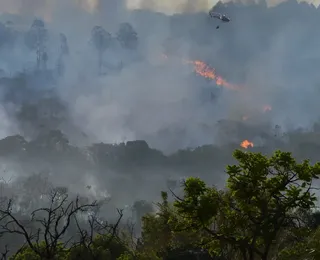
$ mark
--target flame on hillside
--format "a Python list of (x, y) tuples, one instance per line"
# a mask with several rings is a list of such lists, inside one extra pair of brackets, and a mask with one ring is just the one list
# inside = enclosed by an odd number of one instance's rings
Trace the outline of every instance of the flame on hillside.
[(249, 140), (243, 140), (245, 141), (241, 142), (240, 146), (243, 148), (247, 149), (249, 147), (254, 147), (254, 146), (253, 142), (247, 141)]
[[(214, 80), (218, 86), (224, 87), (228, 89), (235, 90), (245, 90), (247, 89), (243, 86), (229, 83), (228, 81), (224, 79), (216, 73), (216, 70), (204, 62), (199, 60), (186, 60), (173, 57), (173, 59), (177, 60), (183, 64), (190, 65), (192, 65), (193, 68), (195, 73), (200, 76), (211, 80)], [(258, 114), (259, 117), (261, 112), (266, 113), (272, 110), (272, 107), (269, 105), (264, 105), (259, 109), (255, 112), (260, 111)], [(258, 117), (256, 113), (252, 114), (254, 115), (244, 115), (241, 117), (242, 121), (247, 121), (253, 118), (254, 118)], [(247, 140), (246, 140), (241, 143), (241, 147), (245, 148), (246, 150), (249, 146), (252, 147), (255, 145)], [(161, 56), (162, 60), (167, 61), (172, 58), (162, 52)]]
[[(232, 84), (228, 82), (220, 76), (216, 74), (216, 73), (215, 69), (211, 67), (204, 62), (199, 60), (191, 61), (193, 60), (181, 60), (181, 62), (185, 64), (189, 64), (193, 65), (193, 68), (196, 74), (205, 78), (212, 80), (214, 80), (218, 86), (221, 86), (230, 89), (235, 90), (239, 90), (240, 88), (238, 85)], [(161, 54), (162, 59), (167, 60), (170, 58), (165, 54)]]
[(208, 65), (202, 61), (197, 60), (195, 61), (184, 61), (188, 64), (192, 64), (196, 73), (201, 76), (215, 81), (217, 85), (225, 87), (229, 89), (235, 90), (239, 90), (241, 88), (237, 85), (235, 85), (228, 82), (220, 76), (216, 74), (216, 72), (214, 68), (212, 68)]

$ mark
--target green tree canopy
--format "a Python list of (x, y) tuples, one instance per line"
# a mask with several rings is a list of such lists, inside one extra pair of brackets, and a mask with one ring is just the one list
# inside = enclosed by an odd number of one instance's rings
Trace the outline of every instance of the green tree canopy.
[(277, 151), (269, 158), (259, 153), (252, 153), (236, 150), (234, 156), (240, 164), (227, 167), (228, 180), (226, 189), (221, 191), (213, 187), (209, 187), (199, 178), (188, 178), (184, 185), (184, 195), (182, 199), (177, 197), (174, 205), (181, 219), (176, 228), (180, 229), (199, 230), (204, 231), (211, 237), (207, 242), (207, 246), (215, 255), (222, 255), (225, 250), (232, 249), (239, 259), (248, 260), (258, 259), (267, 260), (275, 249), (284, 229), (297, 226), (297, 210), (309, 210), (315, 206), (316, 198), (312, 190), (312, 181), (320, 175), (320, 164), (310, 165), (308, 159), (299, 164), (288, 152)]
[[(140, 209), (142, 218), (142, 229), (141, 236), (136, 240), (128, 230), (118, 230), (118, 224), (122, 216), (121, 210), (119, 221), (104, 233), (92, 233), (80, 228), (80, 240), (70, 245), (65, 245), (65, 232), (61, 232), (52, 239), (44, 234), (45, 242), (32, 243), (29, 235), (24, 233), (24, 237), (29, 241), (27, 246), (14, 255), (12, 259), (44, 259), (71, 260), (75, 259), (144, 260), (189, 260), (194, 259), (213, 260), (226, 260), (230, 259), (243, 260), (315, 260), (320, 258), (320, 235), (319, 218), (320, 214), (314, 211), (316, 204), (316, 196), (313, 189), (313, 183), (320, 173), (320, 162), (313, 165), (307, 160), (298, 163), (290, 153), (277, 151), (270, 157), (257, 153), (253, 153), (236, 150), (233, 156), (238, 160), (238, 164), (228, 166), (226, 172), (228, 176), (226, 188), (222, 189), (210, 186), (199, 178), (193, 177), (187, 179), (184, 183), (182, 196), (174, 194), (174, 201), (170, 202), (167, 192), (162, 192), (162, 200), (158, 205), (156, 212), (145, 214), (151, 210), (150, 205), (145, 201), (137, 201), (135, 208)], [(2, 210), (2, 214), (14, 222), (20, 228), (16, 231), (10, 228), (10, 225), (3, 223), (4, 234), (25, 231), (10, 210)], [(59, 195), (67, 193), (62, 189), (57, 189)], [(50, 221), (42, 223), (47, 225)], [(0, 220), (5, 221), (5, 217)]]

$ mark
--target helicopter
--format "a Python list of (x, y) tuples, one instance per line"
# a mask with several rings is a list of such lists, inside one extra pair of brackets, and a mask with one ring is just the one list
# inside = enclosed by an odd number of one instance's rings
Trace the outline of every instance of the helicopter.
[[(229, 17), (224, 14), (219, 13), (211, 11), (209, 13), (210, 17), (215, 18), (220, 20), (224, 23), (230, 22), (232, 20)], [(219, 25), (215, 28), (218, 29), (220, 28), (220, 25)]]

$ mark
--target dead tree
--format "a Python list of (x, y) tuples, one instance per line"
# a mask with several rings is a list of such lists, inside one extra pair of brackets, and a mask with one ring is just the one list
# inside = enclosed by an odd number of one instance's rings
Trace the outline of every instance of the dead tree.
[(13, 211), (13, 203), (11, 199), (5, 209), (0, 209), (0, 236), (7, 234), (17, 234), (23, 236), (25, 241), (25, 246), (27, 246), (42, 259), (53, 259), (57, 253), (60, 245), (63, 249), (67, 249), (70, 242), (73, 238), (72, 236), (67, 237), (66, 233), (72, 219), (80, 213), (88, 214), (97, 206), (97, 202), (87, 203), (81, 203), (81, 199), (78, 197), (74, 200), (68, 201), (68, 194), (61, 194), (58, 190), (54, 190), (50, 195), (50, 203), (49, 207), (40, 208), (32, 212), (31, 219), (27, 222), (18, 219), (16, 215)]
[[(72, 248), (80, 248), (76, 257), (78, 259), (87, 259), (85, 260), (94, 259), (99, 259), (99, 252), (93, 252), (92, 248), (96, 235), (107, 235), (107, 240), (104, 246), (107, 250), (114, 241), (120, 244), (123, 243), (119, 237), (119, 227), (121, 220), (123, 216), (123, 210), (117, 209), (119, 216), (115, 224), (111, 224), (105, 221), (100, 220), (96, 215), (91, 215), (88, 219), (88, 229), (84, 229), (79, 223), (77, 216), (73, 216), (76, 224), (79, 237), (78, 241), (75, 242), (72, 246)], [(87, 253), (85, 255), (81, 255), (82, 251)]]
[(4, 250), (5, 251), (1, 252), (1, 256), (0, 260), (7, 260), (8, 258), (9, 250), (7, 245), (4, 246)]

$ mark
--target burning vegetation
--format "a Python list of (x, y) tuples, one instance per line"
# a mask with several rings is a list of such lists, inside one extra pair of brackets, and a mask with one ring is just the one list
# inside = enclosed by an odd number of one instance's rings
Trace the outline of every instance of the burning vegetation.
[[(239, 90), (242, 88), (236, 84), (232, 84), (216, 73), (216, 70), (207, 64), (203, 61), (199, 60), (189, 60), (181, 59), (181, 63), (184, 64), (188, 65), (192, 65), (194, 72), (198, 75), (205, 78), (215, 81), (215, 83), (219, 86), (224, 87), (228, 89), (235, 90)], [(164, 60), (168, 60), (169, 56), (165, 54), (161, 54), (162, 59)]]
[(248, 147), (254, 147), (254, 146), (253, 142), (247, 141), (249, 140), (245, 140), (241, 142), (240, 146), (243, 148), (248, 149)]
[(240, 86), (233, 84), (232, 84), (228, 82), (216, 73), (216, 69), (212, 68), (204, 62), (199, 60), (194, 60), (196, 61), (185, 61), (185, 63), (190, 64), (192, 64), (195, 72), (199, 75), (208, 79), (213, 80), (215, 81), (218, 86), (220, 86), (224, 87), (228, 89), (235, 90), (239, 90), (241, 89)]

